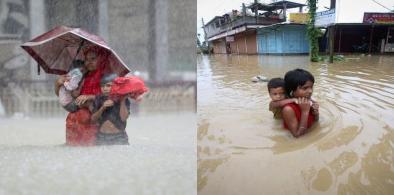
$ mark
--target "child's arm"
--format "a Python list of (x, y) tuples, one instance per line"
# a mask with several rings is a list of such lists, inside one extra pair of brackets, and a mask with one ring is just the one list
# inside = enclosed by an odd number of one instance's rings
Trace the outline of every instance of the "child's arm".
[(76, 90), (71, 91), (71, 95), (73, 98), (77, 98), (80, 94), (80, 89), (76, 89)]
[(82, 84), (80, 84), (76, 89), (71, 91), (71, 94), (73, 98), (78, 98), (76, 97), (80, 96), (81, 88), (82, 88)]
[(70, 79), (69, 76), (65, 75), (61, 75), (55, 82), (55, 93), (58, 97), (59, 96), (59, 92), (60, 88), (64, 83), (64, 82), (69, 80)]
[(289, 103), (296, 102), (297, 102), (297, 99), (295, 98), (289, 98), (291, 99), (287, 99), (276, 101), (271, 101), (269, 105), (269, 110), (271, 111), (275, 109), (276, 108), (281, 108), (285, 105)]
[(312, 101), (311, 99), (312, 103), (311, 110), (312, 108), (312, 113), (315, 117), (315, 121), (318, 121), (319, 119), (319, 106), (318, 102), (317, 102), (313, 100)]
[(291, 107), (287, 106), (283, 108), (282, 112), (282, 116), (284, 121), (287, 125), (289, 129), (294, 137), (298, 137), (302, 135), (306, 132), (310, 107), (310, 105), (309, 100), (302, 98), (301, 97), (298, 101), (299, 105), (301, 109), (301, 118), (299, 123), (298, 121), (294, 111)]
[(106, 100), (103, 104), (96, 112), (92, 114), (91, 119), (92, 122), (97, 122), (98, 120), (101, 116), (104, 111), (109, 107), (113, 106), (114, 102), (111, 100)]
[(123, 96), (120, 101), (120, 117), (122, 121), (126, 121), (129, 115), (129, 107), (126, 103), (128, 96)]

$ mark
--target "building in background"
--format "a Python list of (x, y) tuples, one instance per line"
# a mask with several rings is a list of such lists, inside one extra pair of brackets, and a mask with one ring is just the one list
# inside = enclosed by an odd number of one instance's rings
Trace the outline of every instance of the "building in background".
[(257, 29), (287, 21), (287, 9), (299, 8), (299, 12), (302, 12), (302, 8), (307, 5), (288, 1), (278, 1), (270, 4), (266, 4), (255, 2), (247, 6), (243, 5), (243, 10), (240, 12), (236, 10), (222, 16), (216, 16), (206, 24), (203, 27), (207, 35), (207, 39), (212, 43), (214, 53), (224, 53), (231, 54), (229, 53), (242, 54), (256, 54), (261, 52), (258, 50)]
[(328, 24), (322, 25), (321, 28), (328, 29), (332, 28), (334, 36), (330, 37), (328, 33), (324, 34), (320, 44), (322, 46), (321, 51), (329, 50), (328, 42), (330, 38), (334, 39), (333, 40), (332, 50), (336, 53), (394, 53), (394, 13), (386, 13), (368, 12), (364, 14), (363, 22), (351, 23), (341, 23), (334, 20)]
[(317, 13), (316, 22), (316, 26), (324, 30), (325, 33), (320, 40), (320, 51), (330, 51), (331, 57), (335, 53), (394, 53), (394, 41), (392, 37), (394, 34), (394, 14), (391, 9), (376, 1), (361, 0), (356, 4), (350, 1), (343, 1), (331, 0), (331, 5), (329, 10)]

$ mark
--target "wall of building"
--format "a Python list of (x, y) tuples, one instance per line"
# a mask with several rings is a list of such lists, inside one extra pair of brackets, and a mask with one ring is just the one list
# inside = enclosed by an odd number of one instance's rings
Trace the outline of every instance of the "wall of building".
[(259, 29), (257, 31), (257, 43), (258, 53), (263, 54), (300, 54), (309, 52), (309, 44), (308, 39), (306, 33), (306, 25), (282, 25), (280, 26), (275, 26)]
[(256, 39), (256, 31), (254, 30), (248, 30), (250, 31), (243, 32), (235, 35), (234, 38), (234, 42), (230, 42), (231, 53), (238, 54), (257, 54)]
[(225, 38), (220, 38), (222, 39), (219, 39), (212, 41), (213, 53), (218, 54), (226, 54), (226, 45)]

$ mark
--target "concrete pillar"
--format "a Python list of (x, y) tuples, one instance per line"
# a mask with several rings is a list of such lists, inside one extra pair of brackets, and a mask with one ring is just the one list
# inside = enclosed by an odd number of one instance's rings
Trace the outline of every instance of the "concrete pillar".
[(109, 40), (108, 29), (108, 0), (99, 0), (98, 5), (98, 14), (99, 18), (98, 25), (98, 33), (103, 39), (107, 41)]
[(374, 26), (372, 26), (370, 30), (369, 47), (368, 45), (369, 49), (368, 47), (368, 53), (371, 54), (372, 46), (372, 42), (374, 30)]
[(156, 21), (160, 21), (156, 24), (156, 46), (157, 50), (156, 55), (157, 62), (156, 60), (157, 76), (157, 80), (161, 80), (165, 79), (165, 74), (167, 73), (168, 65), (169, 45), (168, 41), (169, 33), (168, 35), (169, 29), (168, 30), (169, 25), (168, 16), (169, 5), (169, 1), (167, 0), (164, 0), (160, 1), (156, 1)]
[[(30, 37), (31, 39), (43, 33), (47, 30), (46, 25), (45, 16), (46, 12), (45, 7), (45, 0), (31, 0), (29, 4), (30, 6), (29, 12), (30, 14), (29, 21), (30, 19), (30, 27), (29, 25), (30, 31)], [(45, 80), (47, 76), (47, 74), (43, 74), (44, 71), (41, 68), (41, 72), (40, 75), (37, 75), (37, 63), (32, 58), (30, 61), (30, 74), (32, 79), (35, 80)]]
[(149, 75), (149, 79), (154, 82), (164, 81), (168, 72), (168, 57), (169, 53), (168, 42), (168, 17), (169, 1), (165, 0), (161, 1), (150, 0), (149, 5), (149, 12), (152, 13), (149, 17), (150, 34), (151, 40), (151, 44), (149, 48), (149, 69), (148, 67)]
[(330, 26), (328, 27), (329, 33), (329, 63), (333, 63), (334, 50), (335, 36), (335, 26)]

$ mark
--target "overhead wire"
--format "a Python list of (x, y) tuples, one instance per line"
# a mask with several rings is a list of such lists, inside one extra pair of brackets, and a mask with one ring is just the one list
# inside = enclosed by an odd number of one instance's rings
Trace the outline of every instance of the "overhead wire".
[(375, 0), (370, 0), (372, 1), (386, 9), (390, 11), (393, 11), (393, 9), (391, 9), (378, 2)]

